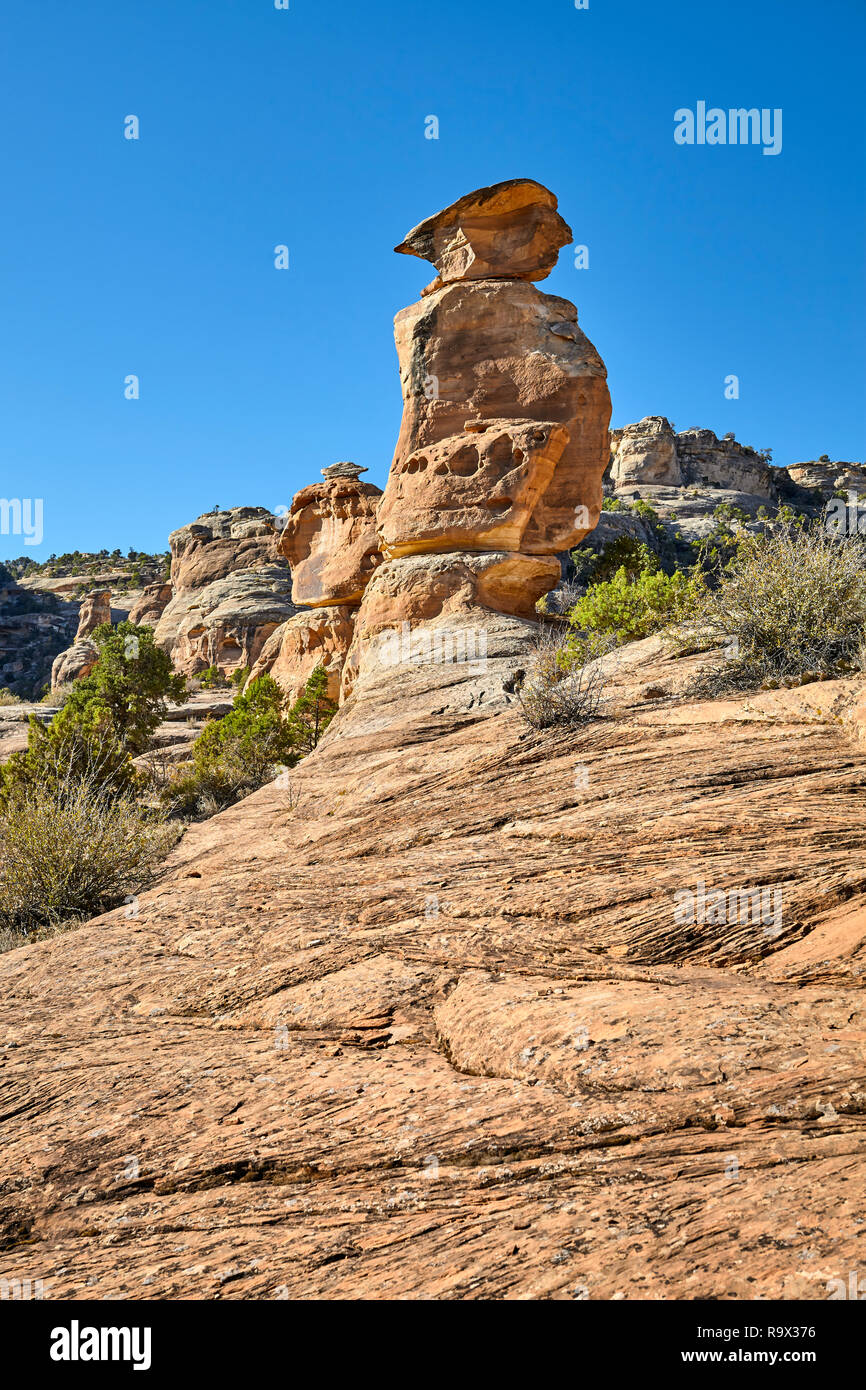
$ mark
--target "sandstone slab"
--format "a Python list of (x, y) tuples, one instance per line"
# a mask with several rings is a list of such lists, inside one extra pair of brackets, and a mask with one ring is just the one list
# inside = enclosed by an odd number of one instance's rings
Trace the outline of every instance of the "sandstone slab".
[[(862, 1263), (866, 1079), (864, 823), (850, 812), (866, 788), (866, 752), (834, 719), (729, 720), (724, 733), (681, 693), (669, 698), (678, 723), (650, 724), (638, 682), (680, 687), (695, 662), (640, 645), (613, 688), (618, 713), (575, 735), (527, 732), (497, 669), (470, 683), (456, 666), (425, 667), (351, 697), (314, 755), (296, 769), (293, 805), (276, 784), (186, 833), (161, 884), (140, 898), (134, 919), (119, 910), (63, 936), (0, 957), (0, 1048), (4, 1085), (3, 1277), (43, 1278), (46, 1300), (86, 1299), (821, 1300)], [(710, 885), (781, 884), (782, 931), (768, 936), (761, 921), (677, 924), (673, 895), (700, 879)]]

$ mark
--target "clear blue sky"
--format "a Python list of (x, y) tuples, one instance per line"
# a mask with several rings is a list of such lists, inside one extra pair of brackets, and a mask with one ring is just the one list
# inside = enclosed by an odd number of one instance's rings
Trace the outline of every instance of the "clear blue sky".
[[(576, 270), (568, 248), (543, 288), (575, 300), (582, 325), (607, 362), (615, 426), (655, 412), (773, 449), (777, 464), (820, 456), (862, 460), (864, 356), (863, 6), (860, 0), (729, 0), (724, 4), (595, 0), (582, 12), (569, 0), (291, 0), (288, 12), (265, 0), (44, 0), (6, 7), (0, 89), (2, 293), (0, 343), (0, 496), (44, 498), (46, 539), (39, 549), (0, 535), (0, 557), (119, 546), (164, 550), (168, 532), (214, 505), (281, 505), (335, 459), (355, 459), (383, 486), (396, 438), (401, 406), (391, 320), (434, 274), (426, 264), (391, 251), (411, 226), (473, 187), (526, 175), (552, 187), (578, 242), (590, 247), (590, 269)], [(774, 158), (751, 146), (676, 146), (673, 111), (697, 104), (783, 109), (783, 150)], [(274, 270), (273, 247), (290, 246), (290, 270)], [(140, 117), (140, 141), (122, 138), (126, 115)], [(124, 400), (123, 381), (138, 374), (141, 399)], [(724, 399), (724, 377), (739, 376), (740, 400)], [(440, 139), (424, 139), (425, 116), (439, 117)]]

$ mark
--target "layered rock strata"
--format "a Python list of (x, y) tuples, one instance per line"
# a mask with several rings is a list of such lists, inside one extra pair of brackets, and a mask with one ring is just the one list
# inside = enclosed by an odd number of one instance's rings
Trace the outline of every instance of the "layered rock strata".
[(751, 447), (740, 444), (731, 433), (720, 439), (711, 429), (692, 428), (676, 433), (666, 416), (649, 416), (636, 423), (611, 431), (610, 477), (615, 488), (625, 488), (634, 484), (669, 487), (706, 487), (736, 492), (775, 501), (779, 492), (774, 474), (782, 471), (772, 469), (764, 457)]
[(404, 404), (401, 427), (387, 485), (376, 514), (383, 563), (366, 589), (343, 679), (344, 700), (360, 678), (380, 668), (382, 650), (408, 649), (413, 663), (432, 644), (411, 638), (416, 626), (459, 628), (453, 642), (440, 630), (440, 649), (466, 647), (473, 629), (475, 651), (492, 613), (512, 618), (522, 633), (534, 612), (534, 601), (560, 579), (558, 553), (579, 542), (595, 525), (601, 508), (603, 474), (608, 460), (610, 404), (603, 361), (577, 324), (577, 310), (568, 300), (544, 294), (531, 282), (546, 277), (572, 233), (557, 212), (555, 196), (536, 181), (513, 180), (471, 193), (416, 227), (395, 250), (431, 260), (440, 274), (418, 301), (395, 316), (395, 336)]
[[(290, 593), (290, 574), (283, 560), (273, 554), (277, 518), (263, 507), (244, 507), (206, 514), (170, 535), (172, 597), (157, 616), (154, 640), (171, 655), (175, 668), (188, 676), (215, 665), (225, 675), (255, 664), (272, 632), (296, 612)], [(162, 594), (149, 596), (152, 613), (162, 604)]]

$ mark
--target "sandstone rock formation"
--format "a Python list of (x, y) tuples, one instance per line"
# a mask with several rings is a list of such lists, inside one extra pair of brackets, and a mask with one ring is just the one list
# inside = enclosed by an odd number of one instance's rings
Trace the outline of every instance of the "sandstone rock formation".
[(607, 462), (610, 407), (604, 364), (578, 326), (576, 309), (568, 300), (544, 294), (526, 280), (501, 278), (448, 284), (398, 313), (394, 323), (404, 403), (403, 420), (392, 467), (400, 468), (411, 456), (463, 431), (467, 420), (531, 420), (564, 425), (569, 437), (552, 475), (525, 528), (521, 548), (528, 553), (551, 554), (576, 544), (595, 523), (601, 504), (601, 477)]
[(553, 194), (531, 180), (514, 180), (472, 193), (414, 229), (396, 250), (432, 259), (441, 275), (420, 300), (396, 315), (395, 334), (404, 403), (402, 424), (388, 480), (376, 517), (381, 549), (386, 561), (366, 588), (343, 678), (344, 700), (360, 677), (378, 670), (380, 651), (393, 645), (388, 635), (419, 624), (440, 627), (456, 622), (464, 645), (480, 637), (492, 613), (512, 616), (518, 629), (533, 616), (534, 601), (557, 582), (561, 571), (557, 553), (580, 540), (598, 520), (608, 449), (609, 398), (603, 362), (577, 325), (577, 310), (567, 300), (542, 294), (530, 281), (545, 277), (571, 233), (558, 214)]
[(169, 538), (171, 553), (171, 584), (175, 597), (191, 590), (197, 590), (236, 571), (256, 569), (271, 561), (271, 544), (274, 532), (274, 516), (267, 509), (259, 507), (237, 507), (224, 511), (207, 513), (172, 533)]
[(174, 597), (164, 611), (155, 628), (155, 641), (170, 653), (175, 669), (189, 676), (215, 665), (225, 675), (254, 664), (271, 634), (296, 611), (290, 597), (290, 581), (286, 567), (275, 564), (261, 564), (258, 569), (232, 572), (198, 589), (189, 589)]
[(293, 602), (298, 605), (311, 606), (356, 605), (359, 601), (379, 558), (375, 519), (381, 488), (359, 481), (363, 469), (353, 463), (341, 462), (322, 470), (325, 482), (303, 488), (294, 498), (279, 539), (278, 550), (291, 565)]
[(109, 590), (94, 591), (84, 599), (79, 610), (79, 622), (74, 641), (79, 642), (87, 637), (99, 626), (111, 622), (111, 595)]
[(816, 461), (796, 463), (788, 467), (786, 471), (792, 480), (800, 487), (817, 490), (826, 502), (840, 493), (846, 493), (850, 490), (858, 493), (861, 498), (866, 500), (866, 464), (853, 462), (835, 462), (823, 458)]
[(90, 641), (85, 639), (80, 641), (76, 640), (71, 647), (60, 653), (53, 661), (51, 671), (51, 690), (55, 691), (89, 675), (96, 664), (99, 655), (97, 647)]
[(315, 607), (298, 613), (284, 622), (271, 633), (251, 667), (250, 682), (263, 674), (270, 674), (286, 693), (290, 702), (296, 700), (302, 692), (305, 684), (317, 666), (323, 666), (328, 677), (327, 695), (335, 701), (339, 699), (344, 661), (352, 641), (356, 608), (345, 605)]
[(666, 417), (648, 416), (639, 422), (611, 431), (611, 478), (615, 487), (624, 488), (634, 484), (671, 487), (706, 486), (776, 500), (778, 493), (773, 470), (753, 448), (739, 444), (731, 434), (719, 439), (712, 430), (693, 428), (676, 434)]
[(138, 598), (130, 608), (128, 616), (129, 621), (137, 625), (155, 627), (172, 597), (172, 585), (167, 582), (159, 582), (145, 587)]
[(329, 698), (339, 700), (344, 662), (352, 641), (356, 613), (365, 589), (381, 559), (376, 528), (376, 509), (382, 494), (379, 487), (359, 480), (365, 469), (345, 460), (321, 469), (325, 482), (304, 487), (294, 498), (276, 542), (276, 552), (291, 565), (293, 602), (304, 609), (281, 624), (264, 644), (250, 674), (250, 680), (268, 672), (294, 701), (317, 665), (322, 665), (327, 673)]
[(568, 430), (551, 422), (498, 420), (469, 422), (462, 432), (395, 461), (377, 518), (383, 553), (390, 559), (426, 551), (471, 550), (519, 550), (533, 510), (549, 484), (568, 440)]
[(635, 483), (649, 483), (666, 486), (679, 487), (684, 482), (677, 454), (676, 436), (670, 422), (664, 417), (648, 416), (639, 422), (611, 432), (611, 477), (615, 486), (620, 487)]
[(78, 626), (72, 645), (54, 658), (51, 669), (51, 689), (56, 690), (90, 674), (97, 662), (99, 653), (94, 643), (89, 640), (90, 634), (100, 625), (112, 622), (110, 590), (99, 590), (87, 595), (82, 602), (79, 612)]
[(215, 664), (224, 675), (255, 663), (271, 633), (296, 611), (290, 595), (290, 574), (284, 562), (274, 560), (275, 519), (272, 513), (261, 507), (241, 507), (205, 515), (170, 535), (172, 596), (156, 620), (154, 640), (171, 655), (175, 668), (189, 676)]
[(547, 188), (530, 179), (513, 179), (472, 192), (415, 227), (394, 250), (433, 262), (439, 273), (434, 288), (460, 280), (522, 277), (533, 282), (547, 277), (555, 265), (560, 249), (572, 240), (572, 231), (557, 212), (557, 199)]
[[(3, 1064), (3, 1277), (43, 1278), (46, 1300), (104, 1299), (749, 1300), (827, 1300), (829, 1280), (862, 1268), (866, 937), (866, 826), (856, 814), (866, 783), (866, 745), (849, 738), (837, 713), (862, 695), (863, 677), (731, 701), (691, 702), (681, 691), (701, 657), (672, 657), (653, 638), (619, 653), (608, 717), (581, 733), (528, 733), (504, 689), (508, 660), (493, 655), (481, 675), (456, 665), (424, 666), (375, 682), (341, 710), (320, 748), (293, 773), (293, 798), (273, 784), (213, 820), (189, 827), (158, 887), (140, 896), (134, 919), (122, 907), (74, 931), (0, 956), (0, 1058)], [(676, 895), (703, 882), (709, 889), (778, 885), (783, 907), (771, 931), (759, 915), (698, 926), (675, 918)], [(647, 681), (670, 695), (646, 699)]]

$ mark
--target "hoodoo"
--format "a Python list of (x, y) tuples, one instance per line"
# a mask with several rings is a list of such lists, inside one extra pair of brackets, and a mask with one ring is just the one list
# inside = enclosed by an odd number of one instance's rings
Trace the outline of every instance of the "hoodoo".
[(572, 233), (558, 213), (555, 195), (534, 180), (515, 179), (470, 193), (415, 228), (395, 250), (429, 259), (440, 273), (416, 303), (396, 314), (395, 335), (404, 405), (402, 423), (387, 485), (376, 514), (383, 562), (365, 591), (343, 685), (344, 698), (355, 680), (374, 667), (375, 638), (403, 622), (484, 622), (493, 612), (528, 619), (536, 599), (555, 585), (561, 572), (557, 554), (577, 544), (597, 523), (609, 450), (610, 401), (603, 361), (577, 324), (577, 308), (566, 299), (544, 294), (531, 282), (547, 277)]

